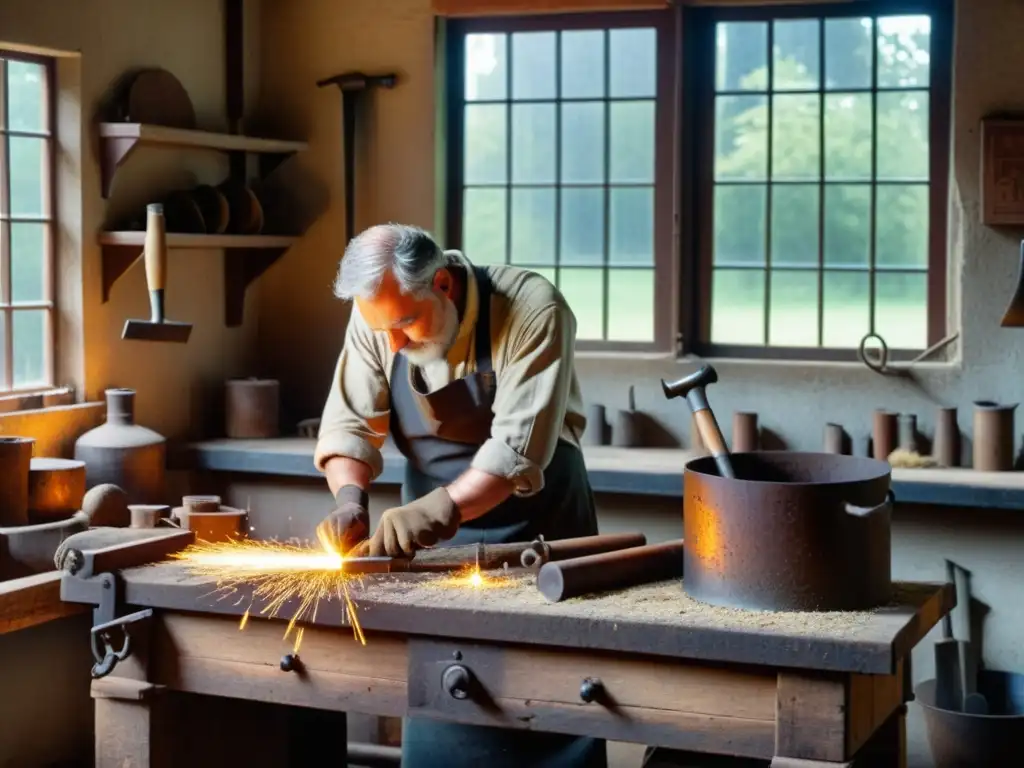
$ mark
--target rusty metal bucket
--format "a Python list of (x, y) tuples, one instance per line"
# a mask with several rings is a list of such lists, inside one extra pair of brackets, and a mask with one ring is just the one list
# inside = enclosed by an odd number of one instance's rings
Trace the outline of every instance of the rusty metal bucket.
[(694, 458), (684, 468), (684, 589), (693, 599), (712, 604), (745, 609), (817, 611), (866, 610), (887, 603), (891, 597), (891, 467), (884, 461), (836, 454), (766, 451), (731, 454), (736, 480), (719, 476), (713, 457)]
[(935, 768), (1002, 768), (1019, 763), (1024, 747), (1024, 675), (994, 670), (983, 670), (978, 673), (978, 691), (986, 696), (991, 714), (980, 715), (940, 709), (935, 706), (935, 680), (929, 680), (920, 684), (915, 691), (915, 699), (923, 709), (927, 733)]

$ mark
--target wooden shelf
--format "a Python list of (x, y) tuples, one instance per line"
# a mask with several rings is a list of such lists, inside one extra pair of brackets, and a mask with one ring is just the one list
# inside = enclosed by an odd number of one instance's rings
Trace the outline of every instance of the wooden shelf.
[(308, 148), (308, 144), (303, 142), (243, 136), (136, 123), (99, 123), (98, 130), (101, 147), (101, 180), (103, 197), (107, 199), (117, 169), (124, 163), (137, 146), (144, 145), (184, 148), (234, 153), (248, 153), (261, 155), (261, 175), (265, 176), (287, 157)]
[[(295, 236), (253, 235), (203, 235), (167, 233), (167, 249), (216, 249), (224, 251), (225, 324), (229, 327), (236, 327), (242, 324), (245, 293), (248, 286), (289, 249), (299, 238)], [(145, 233), (140, 231), (101, 232), (98, 238), (102, 251), (102, 302), (107, 303), (113, 284), (141, 257)]]

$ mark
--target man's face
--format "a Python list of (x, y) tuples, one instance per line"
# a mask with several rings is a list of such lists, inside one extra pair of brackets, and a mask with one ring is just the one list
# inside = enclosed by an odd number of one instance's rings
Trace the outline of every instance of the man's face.
[(376, 294), (370, 298), (359, 298), (355, 300), (361, 314), (371, 329), (387, 333), (392, 351), (404, 354), (415, 364), (421, 365), (443, 358), (454, 341), (458, 331), (458, 315), (454, 303), (436, 286), (426, 297), (416, 297), (402, 292), (392, 274), (386, 273)]

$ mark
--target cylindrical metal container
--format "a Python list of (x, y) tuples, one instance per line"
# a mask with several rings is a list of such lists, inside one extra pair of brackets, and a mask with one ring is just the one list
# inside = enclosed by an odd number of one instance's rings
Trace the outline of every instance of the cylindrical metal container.
[(586, 417), (587, 421), (585, 429), (582, 436), (581, 441), (584, 446), (599, 446), (607, 444), (606, 434), (607, 430), (606, 423), (606, 410), (604, 404), (593, 403), (586, 405)]
[(28, 513), (30, 464), (34, 442), (33, 438), (14, 436), (2, 436), (0, 440), (0, 527), (9, 527), (27, 525), (29, 521)]
[(66, 519), (81, 509), (86, 489), (86, 474), (84, 462), (70, 459), (43, 457), (31, 458), (29, 477), (29, 516), (32, 523), (41, 523), (56, 520)]
[(106, 389), (107, 418), (106, 423), (85, 433), (76, 441), (74, 458), (86, 462), (86, 487), (91, 488), (101, 484), (115, 484), (126, 492), (129, 504), (160, 503), (164, 500), (165, 486), (166, 441), (164, 437), (152, 430), (134, 423), (134, 389)]
[(976, 401), (973, 420), (973, 469), (981, 471), (1012, 471), (1014, 460), (1014, 413), (1017, 405), (1002, 405), (989, 401)]
[(824, 452), (834, 454), (846, 454), (846, 436), (844, 428), (839, 424), (829, 423), (825, 425), (824, 438)]
[(891, 514), (890, 485), (891, 467), (884, 461), (835, 454), (770, 451), (730, 455), (737, 479), (721, 478), (711, 456), (688, 461), (684, 471), (684, 589), (692, 598), (711, 604), (745, 609), (814, 611), (867, 610), (889, 602), (891, 594)]
[(246, 378), (248, 379), (231, 379), (226, 382), (226, 434), (228, 438), (245, 439), (275, 438), (279, 436), (279, 381), (271, 379)]
[(896, 449), (897, 445), (899, 414), (882, 410), (875, 410), (873, 417), (872, 442), (872, 455), (875, 459), (887, 460), (889, 455)]
[(899, 419), (899, 423), (898, 446), (901, 450), (913, 453), (918, 453), (917, 428), (917, 419), (916, 414), (900, 414)]
[(957, 409), (953, 407), (944, 407), (937, 410), (932, 454), (938, 464), (945, 467), (957, 467), (960, 462), (960, 435), (957, 418)]
[(735, 412), (733, 416), (732, 452), (744, 452), (757, 451), (759, 447), (759, 437), (758, 414), (754, 412)]

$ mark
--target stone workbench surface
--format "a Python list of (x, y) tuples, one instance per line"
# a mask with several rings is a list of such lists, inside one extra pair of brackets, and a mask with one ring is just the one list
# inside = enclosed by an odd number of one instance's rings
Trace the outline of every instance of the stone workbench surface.
[[(980, 472), (968, 469), (893, 469), (892, 486), (898, 502), (1012, 510), (1024, 508), (1024, 472)], [(684, 463), (698, 454), (682, 449), (588, 447), (583, 450), (594, 492), (643, 495), (682, 498), (682, 472)], [(217, 440), (195, 443), (175, 455), (171, 463), (174, 468), (289, 476), (321, 477), (312, 462), (315, 440), (303, 438), (279, 438), (263, 440)], [(382, 475), (374, 482), (384, 485), (401, 483), (404, 476), (404, 458), (394, 450), (385, 450), (385, 466)]]
[[(761, 612), (719, 608), (697, 603), (688, 597), (677, 580), (548, 604), (534, 587), (532, 574), (511, 570), (501, 584), (477, 589), (453, 576), (409, 573), (367, 576), (347, 582), (362, 630), (505, 643), (522, 643), (747, 664), (759, 664), (849, 672), (894, 674), (897, 659), (903, 657), (954, 604), (953, 587), (935, 584), (896, 584), (892, 604), (867, 612), (831, 613)], [(259, 617), (265, 602), (247, 585), (219, 589), (212, 579), (190, 574), (182, 564), (170, 562), (122, 571), (125, 601), (129, 605), (170, 610)], [(63, 580), (62, 597), (71, 602), (98, 602), (103, 587), (98, 581), (68, 577)], [(337, 598), (318, 604), (313, 623), (323, 626), (351, 626), (344, 601)], [(284, 601), (274, 618), (290, 620), (300, 608), (299, 599)]]

